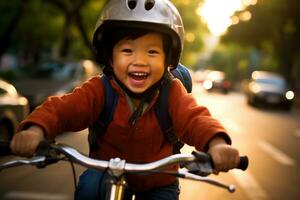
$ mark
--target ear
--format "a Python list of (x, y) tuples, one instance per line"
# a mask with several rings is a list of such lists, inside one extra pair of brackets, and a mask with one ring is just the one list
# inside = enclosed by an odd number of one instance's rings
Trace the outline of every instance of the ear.
[(113, 62), (111, 58), (110, 57), (109, 62), (110, 66), (113, 67)]

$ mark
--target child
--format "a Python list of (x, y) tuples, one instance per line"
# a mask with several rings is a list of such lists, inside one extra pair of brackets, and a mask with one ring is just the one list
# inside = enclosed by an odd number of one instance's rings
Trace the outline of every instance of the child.
[[(212, 117), (206, 108), (198, 105), (192, 95), (188, 94), (180, 81), (170, 78), (169, 70), (177, 66), (183, 46), (183, 27), (181, 18), (175, 7), (167, 0), (110, 0), (104, 9), (95, 30), (93, 42), (99, 62), (104, 66), (103, 72), (110, 78), (110, 83), (119, 96), (112, 121), (109, 125), (105, 134), (96, 141), (98, 148), (92, 150), (90, 155), (94, 158), (108, 160), (114, 157), (119, 157), (131, 163), (146, 163), (161, 159), (172, 154), (172, 145), (165, 140), (155, 115), (153, 106), (156, 102), (162, 84), (171, 83), (168, 101), (168, 109), (173, 122), (175, 131), (181, 141), (195, 147), (197, 150), (209, 152), (215, 164), (216, 172), (229, 170), (237, 166), (239, 162), (239, 154), (237, 150), (230, 146), (231, 140), (219, 122)], [(11, 143), (11, 148), (16, 155), (32, 156), (39, 142), (45, 138), (53, 138), (64, 131), (77, 131), (90, 127), (98, 118), (104, 106), (104, 86), (99, 77), (93, 77), (71, 93), (60, 97), (51, 97), (40, 106), (35, 109), (28, 118), (21, 123)], [(178, 199), (179, 191), (178, 181), (172, 176), (158, 174), (149, 176), (127, 175), (130, 190), (125, 194), (135, 193), (137, 199)], [(75, 195), (75, 199), (98, 199), (104, 195), (105, 191), (101, 172), (89, 169), (82, 174)]]

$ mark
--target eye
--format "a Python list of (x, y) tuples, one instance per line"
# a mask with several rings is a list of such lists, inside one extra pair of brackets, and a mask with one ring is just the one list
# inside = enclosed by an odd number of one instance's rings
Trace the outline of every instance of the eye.
[(157, 54), (160, 53), (156, 50), (149, 50), (148, 53), (151, 54)]
[(132, 53), (132, 49), (126, 48), (125, 48), (121, 50), (121, 52), (128, 53)]

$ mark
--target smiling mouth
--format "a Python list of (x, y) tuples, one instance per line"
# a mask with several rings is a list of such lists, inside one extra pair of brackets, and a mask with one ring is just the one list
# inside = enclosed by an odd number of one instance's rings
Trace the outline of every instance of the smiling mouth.
[(149, 75), (149, 73), (143, 72), (130, 72), (129, 75), (130, 77), (136, 80), (142, 80), (146, 79)]

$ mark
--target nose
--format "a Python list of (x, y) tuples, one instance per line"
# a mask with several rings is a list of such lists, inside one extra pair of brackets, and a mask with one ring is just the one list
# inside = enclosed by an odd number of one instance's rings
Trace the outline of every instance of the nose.
[(146, 54), (143, 52), (135, 52), (133, 61), (133, 65), (136, 66), (143, 66), (147, 65), (147, 54)]

